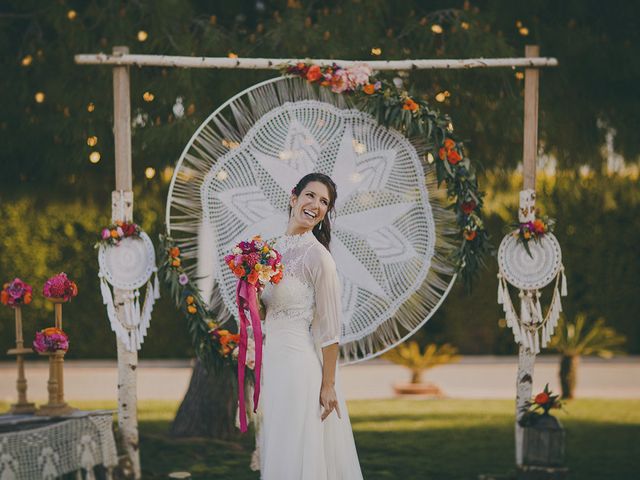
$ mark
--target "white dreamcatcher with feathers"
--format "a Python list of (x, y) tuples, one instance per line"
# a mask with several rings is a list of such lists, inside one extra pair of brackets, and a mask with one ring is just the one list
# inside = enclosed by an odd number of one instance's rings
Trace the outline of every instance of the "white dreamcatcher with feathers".
[(233, 97), (213, 113), (198, 129), (184, 150), (175, 170), (168, 197), (166, 227), (180, 249), (186, 273), (201, 278), (199, 285), (204, 298), (211, 298), (210, 307), (219, 323), (227, 321), (237, 314), (235, 299), (236, 278), (224, 263), (223, 257), (238, 242), (259, 234), (266, 239), (278, 239), (286, 230), (288, 201), (292, 187), (307, 173), (320, 172), (331, 176), (337, 185), (338, 196), (332, 230), (331, 252), (335, 259), (342, 288), (342, 323), (341, 350), (343, 362), (360, 361), (380, 354), (396, 345), (412, 334), (432, 316), (449, 291), (455, 279), (455, 267), (450, 257), (457, 243), (455, 217), (447, 208), (446, 192), (438, 191), (432, 166), (423, 161), (428, 146), (412, 142), (398, 131), (381, 126), (373, 117), (348, 105), (344, 97), (324, 89), (318, 90), (300, 78), (283, 77), (263, 82)]
[[(501, 243), (498, 253), (498, 304), (502, 305), (507, 326), (511, 328), (516, 342), (535, 354), (540, 353), (541, 348), (546, 347), (552, 336), (562, 311), (561, 297), (567, 295), (567, 286), (560, 246), (555, 236), (551, 233), (546, 233), (537, 241), (530, 240), (527, 249), (519, 243), (514, 232), (505, 236)], [(536, 221), (535, 194), (533, 190), (520, 191), (519, 223), (524, 224)], [(543, 314), (541, 303), (541, 289), (555, 281), (551, 300), (546, 314)], [(518, 313), (512, 302), (508, 286), (509, 284), (519, 289), (520, 310)]]

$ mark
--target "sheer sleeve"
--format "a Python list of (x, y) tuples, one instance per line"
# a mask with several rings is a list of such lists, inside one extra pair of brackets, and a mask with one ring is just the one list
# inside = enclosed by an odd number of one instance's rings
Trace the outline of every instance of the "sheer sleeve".
[(312, 333), (316, 342), (323, 347), (339, 342), (341, 330), (341, 292), (335, 262), (332, 256), (321, 244), (309, 250), (304, 260), (304, 265), (315, 291), (315, 311), (312, 326)]

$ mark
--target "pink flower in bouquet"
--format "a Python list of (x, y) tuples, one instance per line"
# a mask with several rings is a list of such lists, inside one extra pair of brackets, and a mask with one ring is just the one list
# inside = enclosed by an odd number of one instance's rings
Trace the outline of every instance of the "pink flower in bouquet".
[(48, 298), (60, 298), (68, 302), (73, 297), (77, 296), (78, 290), (75, 282), (68, 279), (66, 273), (60, 273), (46, 280), (43, 290), (44, 296)]
[(10, 283), (5, 283), (0, 294), (0, 300), (3, 304), (14, 307), (24, 304), (26, 305), (31, 303), (32, 297), (32, 287), (18, 278), (16, 278)]
[(37, 332), (33, 343), (33, 348), (37, 353), (54, 352), (59, 350), (68, 351), (69, 345), (68, 336), (61, 330), (54, 327), (50, 327)]
[[(246, 261), (248, 266), (252, 269), (254, 268), (256, 264), (260, 263), (261, 258), (260, 254), (256, 252), (252, 252), (252, 253), (246, 255)], [(257, 248), (262, 248), (261, 246)]]
[(107, 240), (111, 237), (111, 233), (109, 229), (108, 228), (104, 228), (101, 233), (101, 237), (103, 240)]

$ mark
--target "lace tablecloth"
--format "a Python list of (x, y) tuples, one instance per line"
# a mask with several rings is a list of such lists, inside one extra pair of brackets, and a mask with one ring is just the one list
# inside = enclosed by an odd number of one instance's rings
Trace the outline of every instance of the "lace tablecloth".
[(32, 415), (0, 415), (0, 479), (5, 480), (52, 480), (66, 473), (85, 471), (87, 480), (95, 478), (93, 470), (95, 466), (102, 465), (106, 468), (109, 476), (113, 467), (119, 462), (112, 427), (113, 420), (111, 411), (78, 411), (66, 417), (58, 418), (36, 417)]

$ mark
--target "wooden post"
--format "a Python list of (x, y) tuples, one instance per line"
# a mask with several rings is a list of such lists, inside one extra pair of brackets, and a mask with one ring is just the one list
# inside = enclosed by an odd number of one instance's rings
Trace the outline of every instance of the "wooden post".
[(36, 412), (35, 404), (28, 402), (27, 397), (27, 383), (24, 366), (24, 355), (32, 353), (31, 349), (24, 348), (24, 344), (22, 320), (22, 314), (21, 305), (14, 306), (16, 341), (16, 348), (8, 350), (7, 354), (12, 355), (16, 355), (17, 369), (18, 375), (16, 385), (18, 396), (18, 402), (11, 405), (10, 413), (17, 414), (26, 414)]
[[(523, 155), (523, 189), (535, 190), (538, 129), (538, 107), (539, 73), (538, 68), (526, 68), (525, 73)], [(517, 381), (515, 433), (515, 445), (516, 465), (521, 467), (523, 458), (523, 429), (517, 424), (521, 416), (521, 411), (526, 401), (530, 399), (532, 394), (532, 383), (535, 360), (535, 354), (520, 344), (519, 351)], [(539, 55), (539, 45), (527, 45), (525, 49), (525, 57), (535, 57)]]
[[(115, 152), (115, 190), (112, 195), (112, 221), (131, 221), (133, 209), (131, 144), (130, 83), (129, 66), (115, 66), (113, 70), (114, 92), (114, 130)], [(136, 480), (141, 478), (137, 413), (137, 370), (138, 358), (137, 351), (129, 352), (121, 340), (116, 336), (118, 360), (118, 423), (123, 447), (130, 463), (131, 474)], [(115, 289), (114, 294), (116, 313), (119, 321), (125, 325), (123, 290)], [(129, 53), (128, 47), (114, 47), (113, 55), (125, 55)]]

